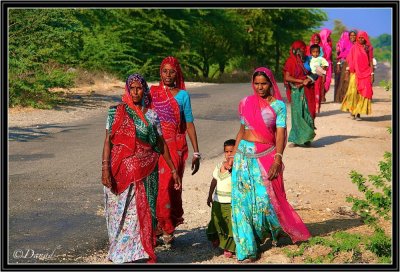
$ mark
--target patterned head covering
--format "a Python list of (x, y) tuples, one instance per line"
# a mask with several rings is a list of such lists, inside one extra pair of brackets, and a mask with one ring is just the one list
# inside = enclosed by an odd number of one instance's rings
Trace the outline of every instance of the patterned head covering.
[[(175, 83), (177, 88), (185, 90), (186, 89), (185, 86), (183, 75), (178, 59), (174, 58), (176, 57), (168, 56), (162, 62), (160, 66), (160, 76), (161, 78), (163, 68), (166, 64), (170, 64), (176, 71), (176, 81)], [(164, 85), (162, 79), (160, 81), (160, 86), (163, 87)]]
[(149, 103), (149, 88), (147, 83), (145, 79), (140, 74), (136, 73), (135, 73), (131, 75), (130, 75), (126, 81), (125, 89), (125, 93), (122, 97), (122, 101), (126, 103), (131, 109), (135, 111), (140, 118), (147, 124), (147, 122), (142, 111), (136, 106), (134, 105), (130, 92), (130, 85), (135, 81), (140, 83), (142, 87), (144, 92), (142, 100), (142, 106), (148, 105)]

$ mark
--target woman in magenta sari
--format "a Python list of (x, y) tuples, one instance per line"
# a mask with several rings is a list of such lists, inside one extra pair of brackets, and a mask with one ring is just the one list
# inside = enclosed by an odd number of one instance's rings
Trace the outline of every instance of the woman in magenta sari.
[(294, 242), (308, 240), (310, 234), (301, 219), (287, 201), (283, 181), (283, 153), (286, 143), (286, 108), (273, 75), (269, 69), (262, 67), (255, 70), (252, 79), (253, 94), (242, 99), (239, 105), (239, 113), (241, 120), (241, 126), (236, 138), (235, 153), (233, 160), (232, 183), (232, 228), (236, 245), (236, 254), (239, 262), (253, 262), (260, 256), (260, 242), (271, 236), (274, 244), (276, 244), (281, 230), (287, 233)]
[[(319, 34), (320, 34), (321, 42), (323, 50), (323, 57), (328, 61), (329, 65), (327, 71), (323, 89), (322, 89), (320, 97), (320, 102), (326, 102), (325, 94), (329, 91), (332, 77), (332, 50), (331, 31), (328, 29), (324, 29), (322, 30), (321, 30)], [(319, 108), (318, 111), (319, 113)]]
[(356, 30), (349, 31), (351, 32), (345, 31), (343, 32), (336, 46), (337, 60), (335, 71), (335, 83), (334, 102), (341, 103), (346, 93), (348, 85), (348, 77), (345, 77), (346, 69), (348, 66), (346, 58), (349, 53), (352, 46), (356, 39)]

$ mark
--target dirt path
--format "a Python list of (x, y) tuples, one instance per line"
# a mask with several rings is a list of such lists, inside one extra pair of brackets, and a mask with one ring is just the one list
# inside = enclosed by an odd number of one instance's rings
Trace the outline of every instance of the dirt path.
[[(365, 175), (374, 174), (378, 168), (378, 163), (383, 157), (384, 151), (391, 151), (391, 136), (386, 129), (391, 126), (392, 114), (392, 105), (391, 92), (386, 92), (382, 87), (374, 87), (372, 115), (363, 117), (362, 121), (350, 120), (349, 114), (339, 111), (340, 104), (333, 103), (333, 91), (328, 92), (327, 103), (322, 105), (321, 112), (316, 120), (317, 134), (311, 148), (287, 147), (284, 154), (285, 171), (284, 175), (287, 198), (303, 219), (313, 236), (326, 235), (333, 231), (346, 230), (363, 233), (369, 232), (368, 228), (364, 227), (359, 219), (346, 212), (350, 205), (344, 201), (348, 194), (359, 195), (355, 186), (350, 182), (349, 173), (353, 169)], [(179, 227), (176, 233), (176, 241), (173, 250), (165, 250), (159, 246), (157, 250), (160, 263), (236, 263), (235, 259), (225, 259), (218, 249), (213, 249), (205, 236), (205, 229), (210, 217), (210, 208), (206, 205), (206, 201), (212, 169), (221, 158), (203, 159), (200, 171), (192, 177), (188, 168), (184, 177), (183, 203), (185, 212), (185, 223)], [(9, 114), (9, 127), (36, 125), (46, 122), (78, 120), (84, 113), (86, 118), (98, 111), (104, 111), (104, 107), (115, 103), (120, 95), (121, 83), (115, 82), (103, 87), (104, 93), (95, 93), (85, 96), (91, 90), (80, 93), (71, 91), (70, 95), (76, 98), (74, 105), (60, 107), (57, 111), (26, 110), (10, 109)], [(290, 259), (283, 254), (283, 249), (293, 247), (288, 239), (283, 238), (278, 248), (271, 248), (270, 242), (266, 243), (264, 252), (258, 263), (299, 263), (303, 260)], [(95, 254), (77, 259), (76, 262), (89, 263), (106, 263), (106, 249)], [(291, 127), (289, 109), (288, 128)], [(110, 101), (109, 95), (113, 96), (115, 101)]]

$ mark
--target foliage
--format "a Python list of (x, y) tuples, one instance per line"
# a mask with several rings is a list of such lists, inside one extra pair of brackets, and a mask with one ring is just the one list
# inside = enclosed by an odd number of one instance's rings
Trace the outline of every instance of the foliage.
[(358, 186), (358, 190), (364, 194), (364, 199), (360, 199), (352, 196), (347, 197), (346, 201), (353, 203), (352, 210), (359, 214), (366, 224), (367, 224), (374, 228), (374, 234), (371, 238), (368, 244), (368, 248), (377, 255), (381, 257), (391, 257), (391, 248), (392, 242), (390, 236), (388, 238), (379, 224), (382, 220), (391, 220), (392, 202), (392, 154), (387, 151), (384, 155), (384, 160), (379, 162), (379, 173), (376, 175), (369, 175), (368, 180), (370, 185), (367, 185), (366, 178), (362, 175), (353, 170), (350, 174), (352, 182)]
[(73, 85), (73, 74), (65, 74), (66, 64), (78, 62), (76, 53), (78, 44), (73, 41), (79, 37), (81, 29), (78, 21), (75, 19), (73, 10), (56, 9), (11, 9), (9, 15), (9, 90), (10, 106), (20, 105), (24, 106), (41, 107), (48, 107), (56, 96), (48, 91), (48, 88), (55, 87), (67, 87)]
[(285, 59), (288, 55), (290, 44), (296, 39), (300, 39), (321, 25), (327, 17), (321, 9), (81, 9), (77, 9), (10, 9), (9, 18), (9, 82), (10, 106), (16, 105), (42, 107), (56, 103), (57, 95), (48, 91), (53, 87), (71, 87), (74, 81), (74, 73), (66, 73), (70, 68), (111, 73), (121, 79), (125, 79), (130, 73), (140, 72), (150, 81), (159, 79), (159, 64), (164, 57), (171, 55), (178, 57), (187, 78), (210, 81), (222, 81), (231, 79), (235, 82), (242, 80), (248, 81), (247, 73), (258, 66), (267, 66), (273, 69), (278, 80), (281, 78), (281, 68)]
[(391, 91), (392, 89), (392, 82), (390, 81), (383, 80), (379, 82), (379, 86), (384, 87), (385, 91)]
[(380, 173), (376, 175), (369, 175), (368, 180), (371, 185), (367, 185), (367, 180), (364, 176), (353, 170), (350, 174), (352, 182), (358, 186), (358, 190), (364, 194), (364, 199), (360, 199), (352, 196), (347, 197), (346, 201), (354, 204), (353, 205), (352, 210), (359, 214), (363, 219), (365, 223), (372, 226), (376, 230), (381, 230), (378, 224), (380, 219), (389, 220), (390, 216), (392, 201), (392, 190), (391, 186), (392, 178), (392, 153), (386, 152), (384, 156), (384, 161), (379, 162)]

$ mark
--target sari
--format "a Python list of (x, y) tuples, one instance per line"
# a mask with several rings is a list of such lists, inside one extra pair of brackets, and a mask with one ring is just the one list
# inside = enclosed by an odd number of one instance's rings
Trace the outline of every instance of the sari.
[(323, 90), (325, 93), (329, 91), (332, 77), (332, 44), (330, 36), (332, 32), (328, 29), (324, 29), (320, 31), (321, 42), (323, 50), (323, 57), (328, 61), (329, 65), (327, 70), (325, 82)]
[[(166, 87), (161, 80), (158, 86), (152, 86), (150, 90), (150, 98), (151, 108), (155, 110), (160, 119), (162, 129), (162, 133), (170, 152), (170, 156), (179, 176), (182, 180), (185, 166), (185, 162), (188, 156), (188, 148), (186, 138), (186, 123), (182, 120), (180, 110), (178, 103), (171, 93)], [(183, 223), (183, 215), (184, 213), (182, 203), (182, 187), (178, 190), (174, 190), (174, 180), (167, 164), (164, 158), (160, 155), (159, 162), (159, 192), (157, 200), (157, 216), (159, 233), (163, 229), (167, 234), (172, 234), (177, 226)], [(173, 57), (167, 57), (162, 62), (160, 66), (160, 77), (162, 69), (165, 64), (169, 64), (173, 66), (177, 72), (176, 87), (181, 90), (185, 89), (184, 78), (178, 60)]]
[[(350, 111), (352, 115), (363, 114), (371, 115), (371, 107), (373, 91), (372, 87), (371, 74), (373, 69), (370, 65), (371, 61), (373, 58), (373, 48), (369, 40), (367, 32), (359, 31), (357, 35), (357, 42), (352, 47), (346, 59), (349, 65), (350, 77), (349, 86), (341, 107), (341, 111)], [(358, 42), (360, 36), (366, 40), (365, 46)]]
[[(291, 99), (291, 124), (292, 126), (289, 135), (288, 141), (292, 142), (299, 145), (302, 145), (313, 140), (315, 136), (314, 128), (315, 108), (316, 110), (315, 102), (314, 85), (297, 85), (287, 82), (286, 85), (290, 87)], [(283, 73), (289, 72), (292, 77), (299, 79), (305, 79), (307, 76), (307, 72), (300, 58), (293, 53), (298, 48), (305, 48), (304, 42), (300, 41), (296, 41), (291, 45), (290, 55), (285, 64), (283, 69)]]
[[(252, 128), (254, 134), (261, 142), (250, 142), (242, 139), (238, 146), (234, 159), (232, 174), (232, 228), (236, 245), (236, 253), (238, 261), (248, 258), (257, 258), (260, 249), (260, 245), (270, 233), (273, 241), (277, 241), (280, 229), (286, 232), (294, 242), (307, 240), (311, 235), (298, 215), (287, 201), (283, 181), (283, 166), (277, 178), (271, 181), (267, 179), (267, 173), (273, 163), (276, 152), (275, 147), (276, 121), (277, 115), (273, 107), (264, 100), (259, 97), (253, 84), (254, 94), (241, 100), (239, 107), (239, 114), (247, 126)], [(264, 72), (269, 78), (272, 84), (273, 96), (284, 105), (274, 78), (271, 71), (262, 67), (255, 70)]]
[(110, 138), (112, 146), (110, 162), (111, 166), (112, 188), (104, 188), (105, 202), (105, 212), (110, 244), (108, 258), (116, 263), (131, 262), (139, 259), (148, 258), (149, 263), (157, 262), (154, 250), (156, 240), (155, 231), (155, 213), (158, 179), (157, 174), (158, 170), (157, 165), (159, 154), (157, 143), (157, 132), (155, 127), (133, 103), (129, 90), (130, 83), (134, 80), (141, 82), (143, 87), (148, 87), (141, 81), (142, 77), (135, 74), (128, 78), (125, 89), (125, 93), (122, 99), (124, 102), (115, 107), (110, 108), (108, 119)]
[(335, 83), (334, 102), (341, 103), (343, 100), (347, 90), (349, 83), (349, 79), (345, 77), (346, 69), (348, 66), (346, 58), (353, 44), (350, 40), (349, 37), (350, 32), (344, 31), (341, 36), (340, 40), (338, 42), (336, 47), (337, 55), (337, 61), (339, 64), (339, 71), (337, 74), (335, 71)]

